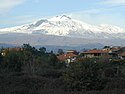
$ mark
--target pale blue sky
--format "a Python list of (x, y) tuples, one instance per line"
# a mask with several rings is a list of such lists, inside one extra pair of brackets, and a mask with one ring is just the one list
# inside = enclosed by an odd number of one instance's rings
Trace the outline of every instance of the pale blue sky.
[(32, 22), (37, 20), (37, 19), (55, 16), (65, 14), (72, 16), (72, 17), (85, 22), (92, 24), (110, 24), (119, 26), (123, 28), (125, 28), (125, 0), (0, 0), (0, 28), (15, 26), (23, 24)]

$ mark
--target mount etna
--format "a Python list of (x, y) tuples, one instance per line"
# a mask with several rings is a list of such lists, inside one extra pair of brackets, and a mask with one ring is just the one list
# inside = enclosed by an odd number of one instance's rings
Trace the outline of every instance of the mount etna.
[(125, 29), (121, 28), (120, 27), (106, 24), (96, 25), (91, 25), (81, 21), (76, 20), (66, 15), (61, 15), (63, 16), (57, 16), (47, 19), (42, 19), (32, 23), (19, 26), (12, 27), (8, 28), (4, 28), (0, 29), (0, 43), (11, 44), (17, 45), (21, 45), (24, 43), (30, 43), (31, 45), (38, 46), (70, 46), (74, 47), (78, 46), (83, 47), (100, 47), (106, 45), (125, 45)]

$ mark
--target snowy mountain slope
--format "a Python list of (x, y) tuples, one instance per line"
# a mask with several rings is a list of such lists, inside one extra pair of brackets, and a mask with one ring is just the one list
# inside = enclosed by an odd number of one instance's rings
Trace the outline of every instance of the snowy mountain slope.
[(2, 29), (0, 29), (0, 34), (7, 33), (20, 33), (37, 34), (53, 35), (62, 36), (74, 37), (83, 38), (108, 38), (106, 39), (111, 38), (125, 38), (125, 29), (120, 28), (120, 27), (109, 25), (104, 24), (100, 25), (92, 25), (76, 20), (69, 17), (65, 15), (61, 15), (63, 16), (58, 16), (48, 19), (42, 19), (33, 23), (20, 26), (8, 28)]

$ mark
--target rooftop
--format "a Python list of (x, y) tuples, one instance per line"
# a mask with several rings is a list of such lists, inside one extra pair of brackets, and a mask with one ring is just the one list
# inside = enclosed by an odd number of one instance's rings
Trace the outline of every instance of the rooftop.
[(99, 50), (88, 50), (90, 51), (82, 52), (84, 54), (88, 54), (101, 53), (109, 53), (107, 51)]
[(78, 56), (72, 53), (68, 53), (68, 54), (59, 55), (57, 58), (62, 61), (65, 61), (63, 60), (70, 58)]

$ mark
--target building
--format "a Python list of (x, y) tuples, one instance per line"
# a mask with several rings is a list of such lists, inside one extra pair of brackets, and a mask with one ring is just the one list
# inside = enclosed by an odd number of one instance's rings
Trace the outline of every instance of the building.
[(78, 55), (76, 55), (72, 53), (65, 53), (67, 54), (63, 54), (56, 57), (61, 61), (64, 61), (66, 63), (70, 63), (75, 61), (77, 56)]
[(98, 50), (88, 50), (90, 51), (82, 52), (81, 55), (85, 58), (91, 58), (95, 57), (108, 56), (108, 51)]
[(67, 54), (71, 53), (77, 55), (78, 55), (78, 52), (75, 50), (67, 50), (66, 52)]
[(121, 59), (125, 59), (125, 52), (121, 52), (123, 53), (119, 53), (118, 55), (120, 58)]
[(117, 47), (118, 46), (110, 48), (109, 53), (109, 55), (113, 58), (118, 58), (118, 54), (121, 48), (119, 46)]
[(14, 51), (23, 51), (23, 48), (17, 47), (13, 48), (8, 48), (1, 50), (1, 55), (4, 56), (9, 52)]

